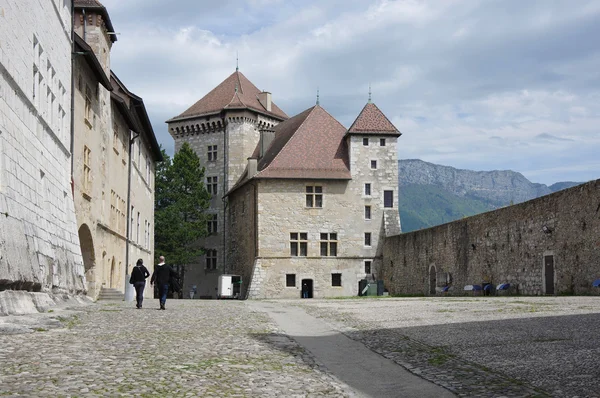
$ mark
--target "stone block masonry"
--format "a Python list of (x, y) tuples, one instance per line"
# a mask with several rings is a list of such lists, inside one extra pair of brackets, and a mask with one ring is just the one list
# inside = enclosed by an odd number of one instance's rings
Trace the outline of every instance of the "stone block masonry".
[(84, 291), (83, 263), (79, 246), (70, 179), (70, 100), (71, 94), (70, 57), (70, 7), (51, 1), (24, 0), (16, 2), (4, 2), (0, 16), (0, 148), (0, 253), (0, 290), (11, 289), (50, 292), (75, 293)]
[(592, 282), (600, 277), (600, 180), (595, 180), (575, 187), (519, 204), (427, 229), (390, 237), (385, 240), (382, 274), (385, 284), (391, 294), (439, 294), (447, 284), (450, 288), (448, 294), (464, 294), (464, 285), (491, 283), (495, 285), (510, 282), (512, 292), (528, 295), (596, 294), (598, 288), (592, 287)]

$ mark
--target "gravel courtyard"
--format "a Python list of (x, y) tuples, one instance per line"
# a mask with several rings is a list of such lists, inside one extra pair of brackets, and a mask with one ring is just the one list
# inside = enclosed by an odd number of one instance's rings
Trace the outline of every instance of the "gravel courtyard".
[(310, 313), (338, 324), (338, 329), (347, 328), (344, 333), (427, 379), (450, 388), (459, 395), (472, 396), (519, 396), (600, 397), (600, 297), (485, 297), (437, 298), (394, 298), (311, 301), (302, 301), (302, 306)]
[[(133, 303), (107, 302), (32, 316), (0, 318), (0, 396), (148, 396), (253, 397), (345, 397), (360, 396), (336, 375), (331, 373), (291, 337), (284, 335), (276, 323), (252, 301), (168, 300), (167, 311), (156, 311), (156, 300), (146, 300), (143, 310), (136, 310)], [(325, 321), (338, 333), (342, 333), (427, 380), (444, 387), (458, 396), (521, 397), (600, 397), (600, 297), (467, 297), (463, 298), (376, 298), (313, 300), (260, 300), (273, 308), (300, 307), (317, 320)]]

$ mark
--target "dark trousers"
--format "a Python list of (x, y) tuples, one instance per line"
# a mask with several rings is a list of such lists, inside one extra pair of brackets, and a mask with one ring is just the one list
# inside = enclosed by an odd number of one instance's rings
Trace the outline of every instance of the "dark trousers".
[(159, 290), (159, 296), (160, 304), (163, 305), (166, 303), (167, 296), (169, 289), (169, 284), (163, 284), (165, 285), (160, 285), (158, 286)]
[(140, 282), (135, 282), (134, 285), (136, 292), (136, 298), (137, 306), (141, 307), (142, 306), (143, 298), (143, 294), (145, 286), (145, 281), (138, 281)]

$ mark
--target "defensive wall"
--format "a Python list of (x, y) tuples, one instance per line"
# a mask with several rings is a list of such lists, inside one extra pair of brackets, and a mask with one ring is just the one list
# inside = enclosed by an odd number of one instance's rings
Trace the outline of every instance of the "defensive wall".
[(590, 182), (529, 201), (423, 230), (392, 236), (385, 240), (383, 252), (383, 264), (377, 279), (382, 279), (390, 294), (444, 294), (459, 295), (466, 294), (464, 286), (509, 283), (513, 293), (529, 295), (558, 294), (597, 294), (599, 289), (592, 286), (593, 281), (600, 278), (600, 179)]

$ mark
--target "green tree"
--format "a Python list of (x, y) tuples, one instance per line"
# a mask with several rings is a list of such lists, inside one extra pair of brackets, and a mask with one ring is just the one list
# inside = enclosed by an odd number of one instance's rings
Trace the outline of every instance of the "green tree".
[(207, 235), (207, 219), (205, 211), (209, 206), (210, 196), (204, 184), (204, 178), (205, 172), (198, 157), (189, 144), (184, 143), (172, 160), (161, 147), (164, 161), (157, 165), (155, 183), (155, 262), (161, 254), (166, 257), (168, 263), (176, 266), (180, 271), (180, 277), (183, 277), (184, 269), (194, 259), (202, 254), (202, 250), (197, 241)]

